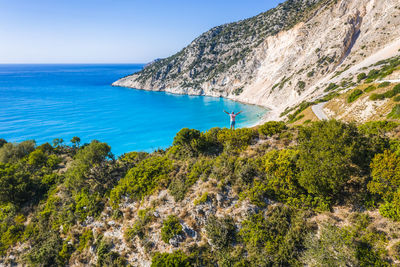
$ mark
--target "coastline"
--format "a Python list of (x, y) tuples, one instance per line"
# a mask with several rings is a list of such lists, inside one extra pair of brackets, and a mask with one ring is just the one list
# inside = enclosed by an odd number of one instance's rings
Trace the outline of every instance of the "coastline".
[[(220, 95), (216, 95), (200, 94), (189, 93), (179, 92), (175, 92), (171, 90), (158, 90), (141, 88), (119, 85), (118, 82), (119, 81), (124, 78), (129, 76), (131, 75), (128, 75), (112, 83), (111, 86), (125, 88), (133, 90), (137, 90), (153, 92), (157, 92), (167, 94), (176, 95), (197, 96), (217, 98), (221, 98), (239, 103), (246, 105), (253, 106), (260, 108), (264, 111), (262, 115), (261, 116), (257, 118), (256, 122), (253, 122), (248, 125), (247, 125), (242, 128), (250, 128), (258, 126), (270, 120), (275, 113), (271, 108), (265, 106), (247, 102), (242, 100), (226, 97)], [(260, 114), (256, 114), (257, 117)]]

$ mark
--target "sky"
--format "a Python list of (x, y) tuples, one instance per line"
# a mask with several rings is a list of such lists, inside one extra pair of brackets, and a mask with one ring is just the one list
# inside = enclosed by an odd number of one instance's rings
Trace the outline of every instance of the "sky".
[(0, 0), (0, 63), (145, 63), (157, 58), (163, 58), (171, 55), (179, 51), (202, 33), (215, 26), (236, 21), (254, 16), (278, 5), (282, 0), (166, 0)]

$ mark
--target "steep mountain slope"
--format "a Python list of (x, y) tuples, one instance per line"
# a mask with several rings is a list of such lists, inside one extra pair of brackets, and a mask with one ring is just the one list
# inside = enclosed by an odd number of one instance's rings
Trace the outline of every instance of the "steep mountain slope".
[(149, 90), (164, 91), (181, 94), (220, 96), (244, 102), (268, 107), (271, 111), (268, 115), (270, 119), (278, 119), (282, 111), (305, 100), (321, 96), (325, 88), (338, 72), (344, 71), (357, 64), (389, 45), (393, 46), (392, 52), (379, 56), (386, 58), (393, 56), (400, 47), (400, 26), (400, 3), (396, 0), (313, 0), (293, 0), (286, 2), (267, 12), (246, 20), (213, 28), (199, 37), (183, 50), (171, 57), (154, 62), (139, 72), (116, 81), (113, 85)]

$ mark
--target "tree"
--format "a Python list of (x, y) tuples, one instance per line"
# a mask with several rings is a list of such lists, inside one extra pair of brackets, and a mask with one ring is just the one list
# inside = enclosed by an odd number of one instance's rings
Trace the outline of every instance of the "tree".
[(35, 148), (36, 143), (32, 140), (28, 140), (30, 141), (24, 141), (18, 144), (8, 143), (4, 144), (0, 149), (0, 162), (7, 163), (11, 162), (15, 162), (30, 154)]
[(61, 138), (57, 138), (53, 139), (53, 146), (56, 147), (62, 146), (62, 143), (65, 141)]
[(80, 148), (79, 147), (81, 140), (79, 137), (75, 136), (71, 139), (71, 143), (73, 144), (73, 148), (74, 147)]
[(0, 149), (5, 143), (6, 145), (7, 141), (5, 139), (1, 138), (0, 139)]
[(300, 171), (299, 176), (299, 184), (310, 193), (322, 197), (337, 197), (346, 183), (355, 172), (355, 165), (366, 158), (358, 158), (364, 156), (363, 147), (361, 140), (356, 127), (352, 124), (347, 124), (332, 120), (314, 123), (310, 126), (301, 128), (299, 132), (299, 157), (297, 164)]

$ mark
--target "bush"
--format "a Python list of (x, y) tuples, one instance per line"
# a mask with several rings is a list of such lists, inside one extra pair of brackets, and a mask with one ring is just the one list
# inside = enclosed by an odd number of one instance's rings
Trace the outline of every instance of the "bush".
[[(113, 158), (110, 152), (111, 148), (105, 143), (101, 143), (97, 141), (92, 141), (91, 143), (78, 151), (71, 166), (66, 173), (66, 182), (68, 186), (78, 191), (80, 191), (83, 186), (90, 181), (88, 176), (90, 171), (94, 167), (98, 166), (105, 162), (109, 158)], [(98, 184), (102, 185), (108, 181), (101, 180), (95, 180)], [(97, 174), (95, 178), (101, 178)]]
[(200, 131), (193, 129), (183, 128), (178, 132), (174, 138), (173, 143), (173, 145), (179, 146), (188, 151), (191, 155), (195, 155), (198, 151), (201, 146), (202, 146), (201, 139), (200, 140), (201, 135)]
[(353, 102), (360, 97), (363, 93), (363, 91), (358, 89), (355, 90), (348, 96), (347, 101), (349, 103)]
[(387, 117), (389, 118), (396, 119), (400, 119), (400, 104), (396, 104), (393, 108), (391, 112), (389, 113)]
[(391, 131), (396, 128), (399, 124), (395, 122), (387, 121), (371, 121), (373, 122), (369, 122), (362, 124), (364, 125), (359, 126), (359, 131), (364, 134), (367, 135), (383, 135), (390, 131)]
[(377, 89), (376, 88), (374, 85), (371, 85), (369, 86), (365, 89), (364, 90), (365, 93), (371, 92)]
[(209, 200), (208, 193), (209, 192), (204, 192), (206, 193), (202, 194), (202, 196), (194, 201), (194, 205), (197, 205), (195, 206), (202, 204), (203, 204)]
[(103, 240), (100, 240), (98, 245), (97, 248), (97, 266), (112, 266), (114, 267), (125, 266), (128, 264), (127, 263), (126, 259), (122, 258), (117, 252), (111, 251), (113, 244), (108, 241), (101, 239)]
[(357, 81), (358, 83), (367, 77), (368, 76), (364, 73), (361, 73), (357, 75)]
[(299, 157), (297, 164), (300, 171), (299, 178), (299, 184), (311, 194), (321, 197), (326, 197), (339, 198), (339, 194), (343, 189), (344, 186), (350, 178), (355, 172), (354, 166), (365, 164), (365, 154), (366, 147), (362, 146), (362, 140), (356, 128), (353, 124), (347, 124), (332, 120), (313, 123), (311, 126), (300, 128), (299, 135)]
[(289, 197), (294, 197), (299, 194), (300, 194), (302, 190), (298, 184), (297, 175), (298, 171), (296, 163), (298, 156), (298, 151), (289, 149), (278, 150), (274, 150), (266, 154), (263, 159), (263, 165), (265, 166), (266, 178), (266, 185), (269, 192), (273, 193), (274, 198), (277, 200), (283, 201)]
[(0, 139), (0, 149), (5, 143), (6, 145), (7, 141), (5, 139), (1, 138)]
[(394, 86), (392, 90), (393, 90), (396, 95), (400, 93), (400, 84), (398, 84)]
[(223, 144), (224, 148), (225, 151), (229, 153), (234, 153), (242, 151), (249, 145), (250, 145), (257, 135), (257, 133), (254, 129), (246, 128), (239, 129), (233, 130), (227, 129), (225, 128), (218, 132), (218, 133), (217, 137), (219, 142)]
[(388, 91), (383, 94), (385, 98), (393, 98), (391, 97), (395, 96), (395, 92), (392, 90), (390, 90)]
[(261, 213), (250, 215), (247, 219), (242, 222), (242, 227), (239, 232), (239, 236), (243, 242), (246, 251), (247, 259), (249, 262), (248, 266), (299, 266), (298, 258), (303, 250), (303, 241), (309, 230), (309, 227), (303, 214), (296, 214), (291, 209), (280, 206), (270, 208), (265, 216)]
[(384, 83), (380, 83), (378, 86), (378, 88), (381, 88), (389, 86), (391, 83), (389, 82), (382, 82)]
[(368, 188), (371, 193), (376, 194), (383, 198), (386, 202), (380, 207), (380, 211), (383, 216), (391, 218), (396, 220), (400, 220), (400, 156), (397, 154), (390, 151), (386, 151), (382, 154), (377, 154), (373, 159), (371, 165), (372, 172), (371, 170), (372, 181), (369, 181)]
[(330, 83), (324, 91), (326, 92), (334, 90), (338, 88), (339, 86), (338, 85), (334, 83)]
[(6, 203), (10, 202), (18, 206), (23, 204), (29, 201), (35, 200), (40, 197), (43, 192), (44, 188), (42, 185), (40, 180), (31, 175), (31, 173), (23, 170), (23, 166), (19, 164), (0, 164), (0, 202)]
[(218, 218), (214, 216), (210, 216), (207, 221), (205, 228), (208, 239), (212, 246), (217, 249), (225, 249), (229, 247), (231, 243), (235, 242), (236, 236), (236, 227), (232, 218), (228, 217)]
[(28, 164), (32, 165), (32, 166), (40, 168), (41, 167), (47, 162), (47, 155), (40, 149), (36, 149), (36, 150), (30, 153), (28, 157)]
[(262, 125), (258, 128), (259, 133), (265, 136), (270, 136), (281, 133), (283, 131), (287, 129), (287, 128), (284, 122), (270, 121)]
[(0, 149), (0, 163), (14, 163), (26, 156), (30, 154), (35, 148), (35, 141), (31, 140), (29, 141), (24, 141), (18, 144), (8, 143), (3, 144)]
[(144, 209), (146, 210), (139, 210), (137, 218), (133, 226), (127, 230), (124, 234), (124, 239), (128, 242), (132, 241), (135, 236), (137, 236), (141, 239), (143, 239), (146, 233), (146, 228), (147, 224), (151, 222), (153, 219), (152, 211), (148, 209)]
[(172, 253), (163, 253), (155, 252), (157, 253), (153, 256), (151, 266), (154, 267), (189, 267), (193, 265), (191, 265), (189, 257), (181, 251), (177, 250)]
[(102, 199), (98, 192), (93, 193), (89, 193), (87, 189), (82, 189), (80, 192), (75, 195), (74, 194), (75, 206), (75, 210), (74, 214), (82, 221), (87, 220), (85, 219), (89, 216), (93, 217), (97, 217), (103, 209), (104, 205), (102, 201)]
[(93, 243), (94, 238), (92, 230), (88, 229), (87, 230), (83, 232), (81, 236), (79, 238), (79, 244), (77, 250), (80, 252), (82, 252), (85, 248), (89, 246), (92, 241)]
[(396, 221), (400, 221), (400, 189), (398, 189), (397, 192), (392, 195), (392, 199), (391, 201), (387, 200), (379, 207), (379, 211), (382, 216), (389, 218)]
[(183, 234), (182, 226), (181, 225), (178, 218), (176, 216), (172, 215), (169, 215), (167, 219), (163, 221), (163, 226), (161, 229), (161, 235), (162, 239), (165, 243), (169, 243), (169, 240), (175, 236), (178, 235)]
[(370, 96), (370, 100), (374, 101), (378, 100), (382, 100), (386, 98), (385, 97), (384, 94), (373, 94), (371, 95)]
[(372, 161), (371, 165), (372, 173), (371, 171), (372, 180), (369, 184), (369, 188), (373, 194), (374, 193), (379, 194), (383, 196), (389, 196), (396, 191), (400, 186), (400, 157), (399, 155), (388, 150), (387, 149), (384, 153), (375, 155)]
[(300, 90), (303, 90), (305, 88), (306, 84), (304, 81), (298, 81), (297, 86)]
[(172, 168), (172, 162), (164, 157), (154, 156), (144, 160), (128, 171), (125, 177), (120, 180), (117, 185), (111, 191), (110, 196), (110, 200), (113, 207), (116, 208), (120, 202), (120, 199), (125, 195), (138, 200), (149, 194), (162, 184), (167, 184), (168, 180), (169, 180), (168, 175)]
[(393, 98), (393, 101), (398, 102), (400, 101), (400, 96), (397, 96)]

